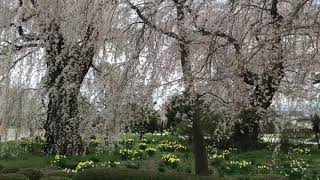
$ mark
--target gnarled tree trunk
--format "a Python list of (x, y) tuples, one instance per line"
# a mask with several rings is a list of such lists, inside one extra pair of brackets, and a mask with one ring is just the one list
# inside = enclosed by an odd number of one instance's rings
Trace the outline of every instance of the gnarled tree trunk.
[(87, 35), (81, 45), (76, 44), (66, 47), (65, 40), (60, 32), (60, 28), (58, 24), (52, 23), (50, 27), (45, 31), (48, 35), (46, 40), (47, 44), (45, 48), (46, 52), (47, 76), (47, 88), (49, 101), (48, 104), (47, 119), (45, 123), (45, 136), (47, 145), (46, 148), (46, 152), (50, 154), (57, 154), (70, 156), (83, 154), (85, 150), (80, 134), (79, 129), (81, 119), (78, 114), (78, 97), (80, 92), (80, 88), (86, 74), (91, 66), (94, 54), (94, 49), (93, 44), (89, 43), (92, 30), (89, 26)]
[(242, 75), (245, 83), (250, 85), (254, 87), (254, 90), (250, 98), (250, 108), (242, 110), (240, 117), (241, 122), (236, 123), (234, 133), (232, 138), (234, 142), (240, 149), (245, 150), (253, 149), (257, 147), (259, 138), (261, 114), (257, 111), (260, 109), (265, 110), (269, 108), (272, 104), (272, 100), (280, 85), (281, 80), (284, 76), (283, 48), (282, 45), (281, 28), (283, 24), (283, 18), (278, 12), (278, 0), (272, 0), (271, 5), (270, 14), (272, 19), (271, 28), (272, 29), (271, 36), (272, 41), (271, 42), (269, 51), (270, 53), (270, 62), (261, 75), (256, 74), (246, 69), (243, 69)]

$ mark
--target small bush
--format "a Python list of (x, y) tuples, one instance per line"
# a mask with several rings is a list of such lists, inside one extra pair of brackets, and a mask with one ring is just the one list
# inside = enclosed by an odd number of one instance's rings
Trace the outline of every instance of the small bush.
[(11, 159), (18, 158), (22, 156), (26, 155), (26, 154), (25, 150), (21, 147), (19, 143), (14, 141), (7, 141), (9, 142), (4, 142), (0, 144), (0, 158), (3, 159)]
[(100, 139), (96, 136), (98, 135), (92, 135), (90, 138), (90, 142), (89, 146), (92, 148), (96, 148), (100, 143)]
[(147, 148), (147, 144), (145, 143), (140, 143), (139, 145), (139, 149), (144, 150)]
[(39, 180), (43, 175), (43, 174), (40, 170), (36, 169), (23, 169), (17, 172), (18, 174), (22, 174), (29, 178), (29, 180)]
[(163, 140), (165, 141), (161, 141), (159, 145), (157, 147), (159, 150), (167, 152), (176, 152), (174, 151), (186, 152), (187, 150), (186, 146), (183, 145), (176, 141), (171, 141)]
[(154, 148), (148, 147), (150, 148), (148, 148), (145, 150), (149, 157), (150, 156), (151, 157), (152, 156), (156, 153), (156, 149)]
[(6, 174), (0, 174), (0, 180), (29, 180), (27, 177), (21, 174), (12, 173), (8, 173)]
[(45, 146), (45, 140), (40, 137), (35, 137), (37, 138), (22, 138), (20, 142), (19, 142), (21, 147), (23, 148), (25, 152), (31, 153), (37, 155), (42, 154), (43, 150)]
[(61, 168), (68, 168), (66, 167), (67, 165), (66, 156), (62, 155), (55, 155), (53, 158), (53, 159), (50, 163), (51, 166), (55, 166)]
[(142, 144), (143, 143), (150, 144), (152, 142), (148, 139), (141, 139)]
[(126, 149), (121, 149), (119, 152), (122, 160), (129, 160), (138, 159), (142, 158), (143, 154), (143, 151), (142, 150)]
[(164, 161), (164, 164), (173, 168), (177, 168), (179, 164), (180, 160), (176, 155), (172, 154), (168, 153), (170, 154), (166, 154), (161, 157), (161, 159), (165, 160)]
[(79, 162), (77, 166), (76, 165), (76, 170), (79, 171), (81, 171), (85, 169), (91, 168), (95, 166), (93, 161), (82, 161), (84, 162)]
[(92, 161), (95, 163), (100, 162), (99, 158), (95, 156), (93, 156), (88, 159)]

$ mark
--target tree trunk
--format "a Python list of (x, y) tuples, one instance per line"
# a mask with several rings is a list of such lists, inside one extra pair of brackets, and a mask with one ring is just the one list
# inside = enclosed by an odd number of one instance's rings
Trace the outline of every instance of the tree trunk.
[(316, 137), (318, 148), (319, 150), (320, 148), (320, 133), (316, 133)]
[(47, 44), (45, 48), (46, 52), (47, 76), (47, 87), (49, 102), (48, 101), (47, 119), (44, 126), (45, 131), (45, 136), (47, 145), (45, 151), (50, 154), (57, 154), (71, 156), (84, 154), (85, 150), (84, 145), (81, 138), (79, 130), (81, 119), (78, 113), (78, 97), (80, 92), (80, 88), (85, 76), (90, 68), (95, 51), (92, 44), (88, 44), (89, 38), (85, 38), (82, 45), (76, 44), (72, 45), (67, 48), (66, 49), (64, 39), (60, 31), (60, 26), (53, 22), (50, 27), (46, 29), (46, 33), (49, 34), (46, 40)]
[(233, 142), (232, 143), (240, 150), (246, 151), (249, 150), (254, 149), (258, 147), (258, 143), (259, 127), (260, 116), (257, 112), (257, 108), (245, 108), (243, 109), (242, 109), (240, 114), (239, 117), (241, 121), (235, 124), (232, 137)]
[[(255, 74), (248, 70), (244, 70), (242, 74), (244, 82), (250, 85), (254, 86), (254, 91), (251, 97), (250, 102), (251, 102), (250, 107), (251, 106), (249, 111), (245, 110), (247, 115), (240, 118), (242, 122), (235, 124), (237, 129), (232, 138), (235, 143), (241, 145), (238, 147), (244, 150), (251, 149), (256, 147), (258, 143), (258, 137), (260, 129), (260, 125), (261, 115), (256, 111), (259, 109), (267, 110), (272, 104), (272, 100), (280, 85), (281, 80), (284, 76), (284, 71), (283, 52), (281, 32), (280, 30), (283, 22), (283, 18), (278, 12), (277, 6), (278, 4), (278, 0), (272, 0), (271, 5), (270, 14), (272, 19), (271, 28), (272, 31), (271, 34), (272, 37), (271, 46), (269, 50), (270, 54), (270, 62), (263, 73), (260, 75)], [(244, 144), (238, 141), (241, 136), (242, 140), (248, 142)], [(251, 129), (247, 128), (250, 127)]]
[(79, 129), (80, 120), (78, 116), (77, 97), (80, 89), (71, 89), (65, 88), (68, 84), (64, 84), (61, 88), (54, 88), (53, 92), (49, 93), (49, 102), (48, 107), (47, 120), (45, 124), (45, 128), (46, 132), (45, 135), (47, 142), (47, 152), (51, 154), (76, 155), (84, 154), (84, 149), (82, 141), (80, 136)]
[[(194, 107), (193, 110), (194, 110), (193, 119), (192, 135), (193, 135), (192, 141), (193, 143), (193, 151), (195, 158), (195, 173), (198, 175), (205, 176), (209, 175), (208, 164), (208, 158), (207, 151), (205, 146), (204, 137), (201, 127), (200, 118), (200, 110), (196, 107)], [(199, 103), (195, 103), (196, 106)]]
[(195, 85), (193, 79), (192, 71), (192, 67), (189, 54), (189, 44), (187, 40), (186, 24), (185, 12), (188, 11), (186, 7), (186, 0), (173, 0), (177, 15), (177, 33), (163, 30), (156, 25), (149, 21), (147, 17), (145, 17), (138, 7), (129, 2), (128, 3), (132, 9), (136, 11), (137, 14), (143, 22), (151, 28), (155, 29), (163, 34), (173, 38), (178, 42), (180, 57), (180, 61), (182, 69), (184, 88), (185, 86), (185, 93), (188, 98), (188, 101), (191, 108), (190, 114), (191, 116), (191, 121), (193, 125), (192, 131), (193, 141), (193, 150), (195, 161), (195, 167), (197, 175), (209, 175), (208, 166), (207, 152), (205, 147), (203, 134), (200, 125), (200, 118), (199, 113), (197, 107), (197, 97), (195, 89)]
[(185, 1), (174, 0), (176, 6), (177, 16), (177, 20), (179, 40), (180, 61), (182, 69), (184, 83), (186, 96), (188, 99), (189, 104), (191, 108), (191, 113), (190, 111), (191, 116), (192, 128), (192, 136), (193, 152), (195, 160), (195, 170), (196, 174), (201, 176), (205, 176), (209, 175), (208, 164), (208, 157), (205, 145), (204, 138), (201, 127), (200, 122), (201, 121), (200, 116), (200, 112), (198, 108), (198, 98), (196, 93), (195, 86), (192, 73), (192, 67), (189, 54), (190, 54), (189, 45), (186, 40), (186, 30), (184, 26), (185, 17), (184, 10), (184, 5)]
[(45, 128), (46, 132), (45, 135), (47, 142), (47, 152), (51, 154), (61, 154), (70, 156), (83, 154), (85, 149), (82, 141), (80, 135), (79, 128), (81, 120), (78, 114), (78, 96), (80, 92), (80, 88), (85, 75), (90, 67), (80, 68), (81, 60), (82, 59), (78, 59), (79, 66), (72, 65), (68, 65), (64, 68), (69, 69), (59, 76), (59, 80), (56, 81), (50, 89), (49, 95), (49, 99), (47, 116), (47, 120), (45, 124)]

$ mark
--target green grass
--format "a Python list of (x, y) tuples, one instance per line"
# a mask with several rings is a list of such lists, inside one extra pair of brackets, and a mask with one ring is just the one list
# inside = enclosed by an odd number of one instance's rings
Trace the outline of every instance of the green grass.
[[(54, 159), (40, 153), (39, 147), (42, 147), (31, 141), (31, 146), (36, 148), (30, 151), (20, 147), (19, 143), (13, 142), (4, 143), (0, 144), (1, 151), (0, 156), (0, 165), (6, 168), (40, 168), (46, 175), (52, 171), (57, 171), (60, 167), (60, 171), (65, 168), (75, 169), (79, 162), (89, 161), (93, 161), (97, 166), (101, 166), (101, 162), (117, 161), (121, 163), (116, 168), (146, 171), (152, 170), (155, 173), (165, 174), (170, 173), (176, 173), (194, 175), (194, 168), (193, 157), (190, 146), (184, 141), (172, 135), (159, 136), (148, 134), (143, 137), (148, 140), (147, 147), (156, 148), (163, 140), (175, 141), (188, 148), (185, 150), (177, 150), (170, 152), (157, 150), (153, 157), (149, 157), (144, 151), (142, 159), (136, 158), (133, 160), (122, 160), (119, 151), (122, 149), (134, 149), (138, 150), (140, 141), (137, 134), (126, 134), (121, 137), (127, 139), (134, 139), (134, 143), (131, 148), (127, 148), (123, 143), (119, 143), (115, 149), (107, 149), (102, 153), (97, 153), (93, 147), (88, 155), (77, 157), (68, 157), (58, 166), (51, 166), (50, 162)], [(266, 165), (273, 168), (272, 160), (273, 148), (269, 148), (246, 152), (230, 151), (231, 153), (220, 159), (209, 159), (209, 167), (212, 175), (217, 176), (233, 177), (237, 179), (238, 177), (263, 176), (266, 174), (274, 173), (277, 175), (282, 175), (292, 170), (288, 165), (293, 160), (298, 159), (310, 165), (304, 173), (311, 179), (316, 176), (320, 176), (320, 150), (315, 146), (308, 146), (310, 152), (306, 154), (302, 153), (289, 153), (280, 152), (277, 157), (277, 162), (280, 168), (273, 171), (263, 171), (257, 166)], [(161, 159), (161, 156), (170, 153), (174, 154), (181, 160), (176, 168), (165, 165), (164, 160)], [(242, 162), (244, 161), (252, 163), (245, 167), (239, 167), (239, 165), (229, 165), (234, 161)], [(289, 179), (299, 179), (300, 175), (300, 171), (298, 174), (291, 174)], [(217, 149), (217, 155), (221, 155), (225, 151), (221, 149)]]
[(32, 156), (22, 159), (2, 159), (0, 160), (0, 164), (4, 166), (4, 167), (13, 168), (40, 168), (47, 167), (49, 162), (51, 158), (43, 156), (34, 156), (30, 155)]

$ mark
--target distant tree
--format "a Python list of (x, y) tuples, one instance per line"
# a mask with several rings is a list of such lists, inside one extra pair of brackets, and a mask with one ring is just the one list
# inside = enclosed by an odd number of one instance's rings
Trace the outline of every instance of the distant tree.
[[(210, 109), (210, 102), (205, 102), (203, 97), (198, 94), (199, 102), (198, 107), (201, 112), (199, 116), (201, 129), (206, 136), (209, 137), (210, 141), (209, 143), (212, 144), (225, 147), (230, 143), (228, 141), (229, 137), (227, 132), (227, 128), (221, 127), (226, 125), (226, 116), (222, 113), (215, 112), (214, 110)], [(191, 122), (189, 119), (191, 116), (188, 112), (190, 111), (191, 107), (186, 103), (187, 101), (184, 94), (179, 95), (175, 95), (169, 100), (165, 106), (165, 114), (167, 121), (165, 125), (165, 128), (170, 130), (173, 133), (177, 133), (180, 135), (184, 135), (188, 136), (190, 141), (192, 140)]]
[(183, 95), (175, 95), (169, 100), (165, 106), (165, 114), (166, 120), (165, 129), (170, 129), (170, 130), (172, 133), (177, 132), (177, 128), (179, 124), (183, 121), (182, 117), (179, 117), (179, 114), (183, 114), (187, 115), (188, 111), (191, 108), (186, 105), (185, 104), (186, 100)]
[(158, 112), (148, 105), (140, 105), (132, 103), (129, 105), (130, 107), (132, 118), (131, 116), (132, 120), (127, 127), (128, 130), (134, 133), (139, 133), (140, 137), (141, 139), (145, 133), (153, 133), (161, 129), (160, 120), (160, 116)]
[(259, 126), (259, 119), (260, 117), (257, 111), (257, 109), (253, 108), (244, 108), (240, 113), (238, 117), (240, 119), (241, 123), (236, 123), (234, 127), (233, 128), (232, 141), (233, 145), (234, 145), (242, 150), (247, 150), (256, 148), (258, 144)]

